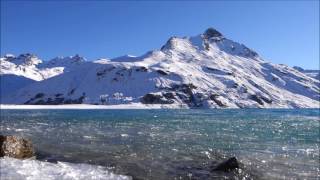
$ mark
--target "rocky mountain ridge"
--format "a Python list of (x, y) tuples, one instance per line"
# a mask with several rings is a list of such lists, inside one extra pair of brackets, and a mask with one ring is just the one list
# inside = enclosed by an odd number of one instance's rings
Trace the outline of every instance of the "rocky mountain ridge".
[(151, 51), (138, 57), (128, 55), (109, 60), (105, 59), (94, 61), (87, 61), (78, 55), (65, 58), (56, 58), (48, 62), (41, 63), (35, 56), (29, 54), (26, 62), (21, 61), (21, 58), (12, 56), (1, 58), (1, 74), (2, 86), (9, 87), (10, 78), (5, 76), (22, 77), (32, 81), (20, 87), (12, 85), (11, 89), (2, 94), (1, 103), (12, 104), (78, 104), (82, 103), (91, 104), (124, 104), (140, 102), (146, 104), (163, 104), (175, 107), (208, 108), (312, 108), (319, 107), (319, 98), (320, 84), (319, 79), (309, 76), (298, 70), (285, 65), (273, 64), (265, 61), (254, 51), (244, 45), (231, 40), (223, 36), (224, 35), (211, 27), (202, 34), (191, 37), (172, 37), (158, 50)]

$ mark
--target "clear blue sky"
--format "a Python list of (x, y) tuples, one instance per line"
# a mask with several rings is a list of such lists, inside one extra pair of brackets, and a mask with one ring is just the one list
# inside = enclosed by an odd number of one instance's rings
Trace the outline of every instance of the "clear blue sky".
[(26, 52), (34, 53), (45, 60), (58, 56), (69, 56), (77, 53), (91, 60), (104, 57), (110, 58), (126, 54), (139, 55), (153, 49), (159, 49), (167, 40), (171, 36), (188, 36), (200, 34), (208, 27), (213, 27), (217, 29), (230, 39), (240, 42), (255, 50), (267, 60), (276, 63), (282, 63), (290, 65), (298, 65), (306, 68), (319, 69), (319, 1), (265, 1), (261, 2), (253, 1), (230, 1), (226, 2), (220, 1), (213, 2), (207, 1), (176, 1), (172, 2), (150, 1), (111, 1), (107, 2), (99, 1), (62, 1), (58, 2), (50, 1), (1, 1), (1, 55), (8, 53), (18, 54)]

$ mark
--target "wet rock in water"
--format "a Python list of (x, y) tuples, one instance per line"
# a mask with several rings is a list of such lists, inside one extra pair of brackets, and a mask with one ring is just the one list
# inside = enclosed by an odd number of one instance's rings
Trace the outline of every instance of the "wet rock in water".
[(230, 158), (227, 160), (219, 164), (212, 170), (215, 171), (221, 171), (228, 172), (233, 170), (237, 168), (239, 168), (239, 164), (236, 158), (235, 157), (231, 157), (233, 158)]
[(34, 150), (31, 141), (17, 136), (8, 136), (0, 135), (0, 157), (6, 156), (21, 159), (29, 158), (33, 156), (34, 156)]

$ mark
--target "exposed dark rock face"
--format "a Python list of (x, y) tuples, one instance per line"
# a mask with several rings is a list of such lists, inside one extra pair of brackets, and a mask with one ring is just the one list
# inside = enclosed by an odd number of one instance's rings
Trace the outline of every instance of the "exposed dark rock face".
[(190, 107), (200, 107), (203, 105), (202, 102), (203, 101), (207, 99), (206, 95), (202, 93), (198, 93), (192, 90), (197, 89), (197, 88), (194, 84), (190, 83), (188, 84), (173, 84), (169, 87), (158, 88), (161, 90), (165, 90), (165, 92), (162, 92), (162, 96), (163, 96), (167, 99), (173, 99), (180, 100), (185, 103)]
[(144, 95), (141, 100), (142, 103), (147, 104), (170, 104), (174, 103), (174, 101), (170, 99), (168, 99), (163, 96), (159, 94), (155, 94), (149, 93), (145, 95)]
[(73, 94), (74, 94), (74, 93), (76, 89), (74, 88), (70, 90), (68, 94), (69, 96)]
[[(70, 98), (68, 99), (61, 96), (64, 94), (55, 94), (54, 97), (50, 97), (46, 98), (46, 95), (42, 93), (38, 93), (36, 96), (30, 99), (23, 104), (32, 105), (53, 105), (70, 104), (82, 104), (86, 96), (86, 95), (84, 92), (79, 98), (71, 99)], [(71, 90), (74, 91), (74, 90), (75, 89)]]
[(64, 98), (55, 98), (54, 100), (48, 101), (48, 104), (52, 105), (56, 105), (63, 104)]
[(0, 135), (0, 157), (6, 156), (15, 158), (22, 159), (29, 158), (34, 156), (34, 150), (31, 141), (20, 137), (14, 136), (8, 136)]
[(297, 66), (293, 66), (293, 69), (297, 69), (295, 70), (302, 72), (305, 70), (302, 68)]
[(265, 102), (269, 104), (273, 103), (272, 102), (272, 99), (264, 96), (259, 97)]
[(218, 106), (222, 107), (226, 107), (226, 106), (223, 102), (218, 99), (219, 95), (217, 94), (211, 94), (209, 97), (211, 100), (215, 102)]
[(28, 53), (24, 53), (26, 54), (22, 54), (17, 57), (8, 57), (7, 60), (10, 61), (15, 62), (20, 64), (29, 66), (32, 65), (36, 65), (40, 63), (41, 62), (36, 55)]
[(138, 72), (147, 72), (148, 70), (149, 69), (143, 66), (140, 67), (137, 67), (136, 70)]
[(46, 95), (43, 93), (37, 93), (34, 97), (30, 99), (26, 102), (23, 104), (28, 104), (32, 102), (34, 102), (34, 104), (37, 102), (43, 101), (41, 100), (36, 100), (42, 98)]
[(175, 99), (174, 93), (170, 92), (165, 92), (167, 93), (163, 93), (163, 96), (168, 99)]
[(219, 71), (221, 70), (209, 67), (205, 67), (209, 70), (214, 71)]
[(252, 100), (257, 102), (258, 104), (263, 105), (264, 103), (260, 97), (256, 95), (251, 95), (249, 98)]
[(35, 95), (35, 99), (42, 98), (44, 95), (44, 93), (39, 93)]
[(203, 36), (204, 34), (204, 37), (210, 39), (208, 38), (217, 37), (222, 37), (223, 35), (215, 29), (213, 28), (209, 28), (204, 32)]
[(237, 168), (239, 168), (239, 164), (236, 158), (237, 157), (234, 157), (230, 158), (227, 160), (219, 164), (218, 165), (217, 167), (213, 168), (213, 171), (221, 171), (228, 172), (233, 170)]
[(59, 93), (55, 94), (55, 97), (59, 97), (63, 95), (62, 93)]
[(244, 55), (248, 57), (254, 57), (258, 56), (258, 53), (247, 47), (243, 45), (244, 47), (245, 54)]
[(188, 104), (191, 104), (192, 102), (190, 96), (180, 92), (177, 92), (176, 94), (178, 98), (182, 100), (184, 102)]
[(268, 104), (272, 103), (272, 99), (262, 96), (254, 95), (250, 95), (249, 99), (250, 98), (252, 100), (256, 101), (258, 104), (263, 105), (264, 103), (268, 103)]
[(85, 97), (85, 95), (82, 96), (77, 99), (68, 99), (63, 102), (63, 104), (82, 104)]
[(210, 46), (208, 42), (206, 41), (204, 41), (204, 49), (208, 51), (210, 50)]
[(186, 103), (190, 106), (195, 106), (199, 103), (196, 102), (196, 99), (193, 92), (193, 89), (196, 89), (197, 87), (191, 83), (189, 84), (175, 84), (170, 88), (169, 89), (176, 92), (177, 96), (185, 103)]
[(181, 91), (188, 94), (192, 94), (192, 90), (197, 88), (196, 86), (191, 83), (189, 84), (175, 84), (169, 89), (176, 91)]
[(105, 74), (107, 72), (103, 71), (99, 71), (95, 74), (98, 76), (101, 76)]
[(210, 67), (204, 67), (204, 70), (209, 70), (210, 73), (221, 75), (229, 75), (234, 76), (236, 75), (232, 72), (226, 71), (227, 70), (218, 69)]
[(74, 62), (78, 62), (85, 61), (85, 59), (78, 54), (76, 54), (76, 55), (72, 57), (72, 59)]
[(168, 75), (170, 74), (162, 70), (157, 70), (158, 73), (162, 75)]
[(47, 103), (43, 100), (41, 99), (37, 101), (33, 104), (36, 105), (45, 105)]
[(96, 74), (99, 78), (99, 76), (102, 76), (106, 74), (116, 68), (117, 67), (112, 66), (111, 67), (100, 69), (99, 72), (98, 70)]

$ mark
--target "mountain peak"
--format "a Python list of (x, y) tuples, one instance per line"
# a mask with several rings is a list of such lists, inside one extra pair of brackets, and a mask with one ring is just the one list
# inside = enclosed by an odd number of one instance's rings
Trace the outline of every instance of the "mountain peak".
[(209, 28), (203, 33), (204, 37), (208, 39), (216, 37), (223, 37), (223, 36), (220, 32), (215, 29), (211, 27)]
[(6, 54), (5, 53), (4, 58), (15, 58), (15, 55), (11, 54)]
[[(267, 63), (255, 52), (244, 45), (226, 38), (219, 32), (211, 27), (202, 34), (189, 37), (171, 37), (161, 50), (151, 51), (139, 57), (133, 57), (128, 55), (108, 61), (102, 60), (95, 62), (83, 62), (84, 58), (78, 55), (57, 58), (38, 65), (25, 65), (25, 61), (36, 62), (37, 58), (31, 54), (1, 58), (0, 76), (10, 75), (3, 86), (6, 93), (1, 95), (1, 103), (16, 104), (68, 104), (72, 103), (107, 104), (126, 104), (137, 103), (167, 105), (171, 107), (212, 108), (314, 108), (319, 107), (319, 85), (318, 74), (311, 72), (315, 77), (309, 77), (287, 66)], [(16, 81), (16, 77), (22, 76), (41, 82), (35, 83), (29, 81), (24, 84)], [(25, 66), (15, 66), (19, 62)]]
[(169, 49), (173, 49), (176, 43), (175, 44), (175, 39), (178, 37), (175, 36), (170, 37), (167, 41), (166, 44), (161, 47), (161, 50)]
[(80, 62), (86, 61), (86, 59), (78, 54), (75, 55), (70, 57), (71, 59), (75, 61)]
[(60, 62), (68, 63), (79, 62), (83, 62), (87, 60), (83, 57), (77, 54), (73, 55), (75, 56), (69, 56), (65, 57), (63, 56), (59, 56), (49, 61), (55, 62), (53, 63)]
[(4, 58), (8, 61), (13, 63), (17, 65), (23, 65), (30, 66), (37, 65), (43, 62), (36, 56), (36, 55), (28, 53), (24, 53), (26, 54), (21, 54), (17, 57), (16, 57), (13, 55), (5, 55)]
[(39, 67), (45, 68), (60, 67), (66, 67), (64, 68), (70, 67), (76, 65), (82, 64), (82, 63), (86, 62), (86, 59), (83, 57), (77, 54), (73, 56), (62, 57), (64, 56), (59, 56), (54, 58), (49, 61), (46, 62)]

